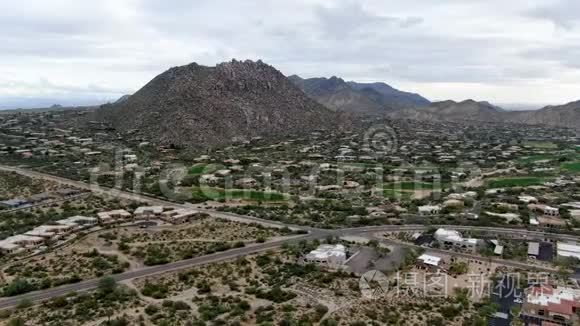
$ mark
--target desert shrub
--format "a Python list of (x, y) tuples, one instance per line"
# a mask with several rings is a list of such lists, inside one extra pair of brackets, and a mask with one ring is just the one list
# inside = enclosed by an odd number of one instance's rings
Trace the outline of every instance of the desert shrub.
[(148, 281), (144, 284), (142, 291), (141, 289), (141, 292), (143, 295), (157, 299), (162, 299), (167, 297), (169, 290), (169, 289), (165, 284), (161, 283), (152, 283)]

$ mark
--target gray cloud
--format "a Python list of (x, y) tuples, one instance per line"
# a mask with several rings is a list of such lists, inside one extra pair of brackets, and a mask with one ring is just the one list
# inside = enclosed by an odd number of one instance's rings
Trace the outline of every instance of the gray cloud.
[(395, 27), (408, 28), (421, 24), (424, 20), (420, 17), (410, 16), (412, 17), (402, 17), (381, 15), (373, 13), (363, 7), (361, 1), (350, 0), (336, 1), (332, 7), (322, 6), (316, 7), (315, 12), (320, 28), (322, 35), (341, 40), (353, 35), (367, 35), (375, 33), (377, 29), (384, 28), (391, 28)]
[(395, 21), (393, 17), (383, 17), (371, 13), (364, 9), (361, 3), (353, 0), (354, 1), (339, 1), (339, 4), (331, 7), (319, 6), (315, 9), (316, 16), (320, 27), (320, 32), (325, 36), (336, 39), (343, 39), (363, 31), (367, 33), (372, 32), (365, 28), (376, 28), (383, 24), (389, 24)]
[(527, 14), (532, 17), (549, 21), (556, 26), (569, 30), (573, 29), (577, 25), (580, 20), (580, 2), (576, 0), (556, 0), (554, 1), (550, 1), (546, 4), (540, 5), (528, 11)]
[(421, 17), (408, 17), (403, 19), (399, 22), (399, 26), (406, 28), (411, 27), (422, 24), (424, 21), (425, 20)]
[(551, 48), (538, 48), (523, 52), (523, 56), (544, 61), (553, 62), (557, 63), (568, 68), (575, 69), (580, 69), (580, 45), (562, 45), (562, 46)]
[[(433, 98), (485, 97), (491, 101), (514, 102), (533, 93), (542, 96), (527, 101), (560, 102), (574, 100), (573, 84), (580, 82), (579, 61), (578, 39), (572, 32), (580, 15), (580, 2), (543, 0), (483, 1), (448, 0), (429, 7), (424, 0), (407, 0), (403, 2), (387, 2), (380, 0), (309, 0), (275, 1), (252, 0), (242, 1), (212, 0), (188, 1), (135, 0), (131, 1), (104, 0), (91, 2), (67, 0), (31, 0), (27, 6), (16, 6), (8, 2), (0, 2), (0, 94), (0, 100), (16, 97), (81, 97), (96, 99), (135, 91), (156, 75), (172, 66), (195, 62), (208, 65), (233, 58), (262, 59), (286, 73), (308, 76), (341, 76), (346, 79), (383, 81), (404, 86)], [(548, 82), (555, 86), (553, 93), (534, 92), (530, 85)], [(544, 21), (551, 21), (562, 30), (556, 32)]]

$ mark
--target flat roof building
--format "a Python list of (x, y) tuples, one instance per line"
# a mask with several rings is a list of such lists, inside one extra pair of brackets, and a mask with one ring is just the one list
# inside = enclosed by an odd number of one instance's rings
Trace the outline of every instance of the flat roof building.
[(540, 244), (537, 242), (529, 242), (528, 245), (528, 257), (534, 259), (536, 259), (539, 255), (540, 248)]
[(117, 209), (119, 210), (114, 210), (110, 211), (102, 212), (97, 213), (98, 218), (100, 223), (103, 224), (108, 224), (115, 223), (119, 222), (123, 220), (130, 219), (132, 216), (132, 214), (123, 209)]
[(441, 262), (442, 258), (440, 257), (435, 256), (427, 254), (421, 254), (417, 259), (418, 266), (421, 267), (432, 269), (434, 269), (438, 268)]
[(525, 301), (522, 307), (521, 316), (526, 325), (578, 325), (580, 322), (580, 315), (577, 313), (580, 312), (580, 290), (564, 287), (553, 287), (546, 284), (530, 287), (526, 294)]
[(419, 206), (418, 209), (419, 214), (424, 216), (427, 215), (435, 215), (440, 213), (441, 209), (442, 208), (438, 205), (426, 205), (424, 206)]
[(473, 251), (480, 245), (482, 241), (478, 239), (472, 238), (463, 238), (459, 232), (455, 230), (451, 230), (440, 228), (434, 234), (435, 239), (441, 244), (445, 246), (451, 246), (462, 249), (468, 249)]
[(161, 214), (161, 219), (169, 223), (176, 224), (182, 224), (188, 222), (192, 218), (199, 214), (200, 212), (196, 210), (186, 209), (175, 209), (177, 210), (166, 211)]
[(557, 255), (561, 257), (574, 257), (580, 259), (580, 245), (558, 242), (557, 245)]
[(346, 260), (346, 249), (344, 245), (338, 244), (336, 245), (324, 244), (315, 249), (305, 256), (305, 260), (309, 262), (328, 264), (337, 265), (342, 265)]
[(550, 228), (560, 228), (565, 227), (567, 223), (566, 222), (565, 220), (561, 218), (556, 216), (544, 215), (545, 216), (541, 216), (537, 217), (537, 220), (540, 226)]
[(134, 210), (134, 212), (135, 218), (140, 219), (146, 219), (158, 217), (162, 214), (164, 210), (163, 206), (141, 206)]
[(94, 217), (89, 217), (77, 215), (75, 216), (69, 217), (65, 219), (56, 221), (56, 223), (64, 225), (82, 226), (86, 226), (95, 225), (98, 223), (98, 219)]
[(34, 247), (43, 243), (45, 239), (41, 237), (21, 234), (12, 236), (0, 241), (0, 251), (6, 254), (10, 254), (22, 251), (28, 249), (26, 248)]

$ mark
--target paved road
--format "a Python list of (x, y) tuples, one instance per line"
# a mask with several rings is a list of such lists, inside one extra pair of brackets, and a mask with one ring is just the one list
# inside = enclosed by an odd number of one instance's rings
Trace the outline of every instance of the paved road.
[[(276, 241), (253, 245), (221, 252), (162, 265), (154, 266), (114, 275), (112, 276), (118, 281), (124, 281), (174, 271), (181, 270), (196, 266), (227, 260), (231, 260), (240, 257), (270, 250), (277, 248), (285, 243), (296, 242), (303, 240), (312, 240), (318, 236), (309, 234)], [(81, 282), (29, 293), (17, 296), (6, 298), (0, 300), (0, 309), (12, 308), (24, 299), (28, 299), (35, 303), (47, 300), (73, 292), (91, 291), (97, 288), (99, 279), (92, 279)]]
[(372, 226), (353, 228), (347, 228), (334, 231), (335, 234), (348, 235), (369, 232), (407, 231), (405, 232), (424, 231), (433, 228), (442, 228), (460, 231), (475, 231), (509, 235), (519, 238), (550, 240), (557, 240), (575, 242), (580, 242), (580, 237), (572, 235), (544, 232), (519, 228), (482, 227), (476, 226), (444, 225), (383, 225), (379, 226)]
[[(276, 248), (287, 242), (303, 240), (319, 239), (329, 235), (343, 236), (352, 235), (366, 235), (372, 237), (372, 233), (391, 231), (422, 231), (435, 226), (415, 225), (397, 225), (375, 226), (330, 230), (294, 225), (247, 216), (212, 210), (200, 209), (202, 211), (221, 218), (260, 223), (306, 230), (310, 234), (236, 249), (158, 266), (149, 267), (120, 274), (113, 276), (119, 281), (160, 274), (166, 272), (184, 269), (195, 266), (227, 260)], [(190, 204), (180, 204), (144, 195), (108, 188), (92, 186), (86, 183), (33, 171), (7, 166), (0, 165), (0, 170), (16, 172), (23, 175), (50, 180), (63, 184), (99, 193), (131, 200), (146, 202), (152, 205), (158, 205), (191, 208)], [(34, 302), (40, 302), (75, 291), (77, 292), (94, 290), (97, 286), (99, 279), (93, 279), (74, 284), (71, 284), (8, 298), (0, 299), (0, 309), (14, 307), (23, 299), (29, 299)], [(459, 230), (471, 230), (510, 234), (515, 234), (521, 237), (543, 237), (563, 240), (580, 241), (579, 237), (519, 229), (511, 229), (491, 227), (476, 227), (449, 225), (436, 226)], [(526, 264), (493, 258), (499, 263), (522, 268), (531, 268)], [(479, 256), (452, 252), (436, 249), (442, 253), (482, 260)], [(380, 241), (387, 241), (381, 237)]]

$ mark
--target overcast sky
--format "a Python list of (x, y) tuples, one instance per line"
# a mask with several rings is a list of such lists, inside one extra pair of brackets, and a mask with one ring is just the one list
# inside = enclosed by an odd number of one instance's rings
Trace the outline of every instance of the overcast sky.
[(580, 99), (580, 0), (410, 0), (400, 1), (312, 0), (264, 1), (252, 0), (102, 0), (96, 1), (50, 0), (0, 0), (0, 107), (48, 105), (55, 102), (63, 104), (83, 104), (103, 101), (134, 92), (156, 75), (173, 66), (196, 62), (207, 65), (233, 59), (261, 59), (279, 69), (286, 75), (297, 74), (303, 77), (336, 75), (348, 80), (365, 81), (384, 81), (399, 89), (417, 92), (432, 100), (470, 98), (498, 103), (530, 103), (537, 106), (549, 103), (562, 103)]

